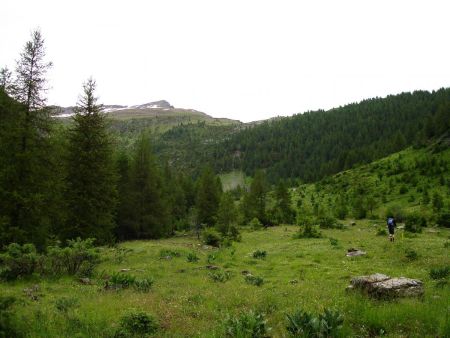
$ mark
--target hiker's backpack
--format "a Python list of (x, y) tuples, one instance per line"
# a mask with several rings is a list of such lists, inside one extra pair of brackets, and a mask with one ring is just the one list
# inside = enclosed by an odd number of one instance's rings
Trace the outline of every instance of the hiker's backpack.
[(394, 219), (392, 218), (388, 218), (387, 222), (388, 226), (394, 226)]

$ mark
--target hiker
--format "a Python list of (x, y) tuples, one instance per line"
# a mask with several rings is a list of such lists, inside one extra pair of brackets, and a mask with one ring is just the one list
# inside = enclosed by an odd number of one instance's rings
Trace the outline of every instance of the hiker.
[(391, 216), (390, 215), (387, 219), (387, 224), (389, 235), (389, 240), (392, 242), (394, 242), (394, 230), (396, 226), (395, 218)]

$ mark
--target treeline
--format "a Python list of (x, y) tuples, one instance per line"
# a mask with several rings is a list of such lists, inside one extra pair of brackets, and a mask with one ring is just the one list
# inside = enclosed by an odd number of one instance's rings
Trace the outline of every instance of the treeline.
[(367, 100), (326, 111), (317, 111), (269, 121), (233, 134), (229, 139), (215, 147), (214, 164), (217, 171), (229, 171), (235, 169), (243, 169), (247, 175), (253, 175), (257, 169), (265, 169), (270, 181), (275, 181), (281, 178), (299, 178), (304, 181), (310, 182), (352, 167), (359, 164), (368, 163), (411, 145), (419, 145), (429, 138), (441, 135), (450, 128), (450, 89), (441, 89), (434, 92), (420, 91)]
[[(248, 191), (241, 189), (232, 193), (223, 193), (220, 180), (209, 166), (205, 166), (196, 179), (172, 169), (168, 163), (160, 160), (152, 153), (150, 136), (143, 132), (131, 147), (120, 147), (112, 132), (106, 115), (96, 96), (96, 82), (91, 78), (84, 83), (71, 123), (59, 123), (52, 116), (52, 109), (45, 105), (46, 73), (51, 64), (45, 61), (44, 41), (39, 31), (35, 31), (21, 54), (14, 73), (3, 67), (0, 73), (0, 214), (0, 247), (13, 243), (32, 243), (39, 249), (62, 242), (67, 243), (76, 238), (95, 238), (98, 244), (110, 243), (119, 240), (159, 238), (172, 235), (175, 230), (200, 229), (214, 226), (223, 237), (238, 238), (236, 223), (251, 221), (269, 223), (271, 218), (266, 210), (266, 198), (268, 187), (262, 172), (256, 175)], [(292, 219), (293, 212), (290, 208), (290, 196), (286, 186), (282, 186), (279, 194), (280, 200), (269, 210), (280, 220), (286, 215)], [(236, 208), (237, 202), (243, 195), (242, 212)]]

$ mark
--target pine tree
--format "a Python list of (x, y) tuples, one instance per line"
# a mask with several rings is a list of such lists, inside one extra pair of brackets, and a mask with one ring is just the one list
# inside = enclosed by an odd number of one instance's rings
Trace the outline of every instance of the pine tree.
[(133, 206), (130, 199), (131, 195), (130, 187), (131, 181), (131, 175), (130, 160), (127, 154), (122, 150), (118, 155), (116, 162), (118, 177), (117, 183), (118, 201), (116, 222), (117, 226), (115, 231), (116, 235), (119, 240), (126, 240), (134, 237), (130, 237), (133, 233)]
[(83, 93), (78, 102), (73, 119), (73, 123), (68, 136), (69, 142), (67, 164), (67, 196), (69, 208), (69, 216), (66, 228), (63, 231), (63, 237), (68, 239), (78, 237), (86, 238), (93, 237), (102, 243), (109, 242), (113, 240), (113, 231), (115, 227), (115, 213), (117, 201), (116, 175), (113, 157), (112, 141), (107, 129), (106, 117), (102, 111), (102, 105), (98, 104), (95, 94), (96, 82), (91, 78), (83, 86)]
[(221, 187), (219, 187), (220, 182), (215, 176), (211, 168), (207, 166), (203, 171), (198, 181), (196, 204), (197, 214), (197, 219), (199, 224), (203, 224), (209, 226), (214, 226), (216, 223), (219, 204), (221, 192)]
[(267, 222), (266, 211), (266, 199), (268, 188), (265, 175), (263, 171), (259, 170), (256, 172), (250, 187), (248, 198), (249, 204), (248, 206), (250, 210), (251, 214), (251, 218), (257, 218), (260, 222), (265, 223)]
[(10, 92), (10, 91), (12, 87), (12, 74), (10, 70), (6, 67), (4, 67), (0, 69), (0, 88), (6, 92), (6, 93)]
[(131, 169), (131, 183), (130, 187), (131, 191), (130, 199), (133, 207), (133, 220), (132, 227), (134, 231), (133, 238), (159, 238), (170, 233), (169, 225), (168, 204), (165, 198), (162, 184), (163, 180), (150, 146), (149, 136), (142, 134), (137, 142), (134, 152)]

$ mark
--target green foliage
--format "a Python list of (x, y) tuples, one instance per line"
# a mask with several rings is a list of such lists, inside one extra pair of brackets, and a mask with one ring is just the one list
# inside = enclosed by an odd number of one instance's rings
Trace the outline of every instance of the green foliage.
[(426, 218), (422, 215), (418, 213), (411, 213), (406, 216), (405, 221), (405, 230), (411, 232), (415, 233), (419, 233), (422, 232), (422, 227), (426, 227), (427, 226), (427, 222)]
[(222, 239), (221, 238), (220, 234), (216, 231), (212, 229), (205, 229), (202, 233), (203, 242), (208, 245), (214, 246), (215, 247), (219, 247)]
[(230, 271), (223, 271), (225, 272), (219, 271), (215, 271), (217, 272), (212, 272), (208, 273), (208, 275), (211, 280), (215, 282), (219, 282), (223, 283), (227, 281), (231, 278), (232, 275)]
[(254, 276), (250, 274), (249, 274), (245, 276), (245, 279), (246, 283), (252, 285), (256, 286), (260, 286), (264, 283), (264, 279), (263, 278), (258, 276)]
[(181, 252), (176, 250), (170, 249), (161, 249), (159, 253), (160, 258), (175, 257), (179, 257), (181, 256)]
[(105, 288), (110, 289), (118, 290), (122, 289), (126, 289), (134, 285), (136, 281), (136, 277), (132, 275), (120, 272), (116, 273), (113, 273), (110, 277), (105, 283)]
[(405, 258), (410, 261), (414, 261), (418, 259), (419, 257), (418, 253), (414, 250), (410, 248), (407, 248), (405, 251)]
[(329, 238), (330, 244), (331, 245), (335, 247), (339, 245), (339, 241), (337, 239), (333, 238)]
[(296, 234), (295, 233), (294, 238), (298, 239), (307, 238), (320, 238), (323, 236), (322, 235), (318, 229), (314, 226), (310, 224), (306, 224), (302, 227), (300, 227), (300, 228)]
[(62, 313), (67, 314), (69, 311), (71, 309), (77, 306), (78, 306), (79, 302), (77, 298), (71, 297), (72, 298), (64, 297), (60, 297), (62, 298), (58, 298), (55, 302), (55, 308)]
[(107, 129), (106, 117), (102, 112), (102, 106), (98, 104), (95, 96), (96, 84), (91, 77), (83, 86), (83, 93), (75, 110), (76, 114), (68, 134), (67, 167), (68, 171), (67, 178), (67, 187), (68, 223), (61, 231), (61, 235), (65, 240), (78, 237), (85, 238), (92, 237), (103, 243), (112, 242), (112, 232), (115, 226), (114, 215), (117, 202), (116, 177), (114, 167), (112, 141)]
[(78, 238), (74, 240), (68, 240), (68, 244), (66, 247), (54, 246), (47, 247), (47, 254), (44, 263), (44, 274), (59, 276), (64, 274), (73, 275), (77, 275), (81, 277), (91, 277), (96, 266), (100, 261), (100, 256), (97, 248), (94, 247), (95, 239), (91, 238), (84, 240)]
[(344, 321), (342, 316), (338, 311), (334, 311), (326, 308), (323, 313), (318, 316), (316, 316), (300, 309), (291, 314), (287, 314), (287, 323), (286, 328), (291, 337), (303, 337), (320, 338), (335, 337), (339, 337), (339, 331)]
[(233, 338), (266, 338), (270, 329), (267, 326), (267, 322), (263, 313), (255, 312), (251, 310), (236, 316), (228, 316), (223, 323), (223, 336)]
[(267, 255), (267, 252), (264, 250), (258, 250), (254, 251), (252, 255), (254, 257), (252, 258), (261, 259), (265, 259)]
[(398, 222), (403, 222), (405, 218), (405, 212), (403, 207), (399, 205), (395, 204), (394, 205), (390, 205), (386, 210), (385, 213), (385, 217), (394, 217), (397, 223)]
[(343, 227), (344, 226), (340, 223), (334, 218), (330, 216), (324, 216), (317, 218), (317, 219), (315, 223), (319, 225), (320, 228), (325, 229), (342, 229)]
[(187, 261), (191, 263), (194, 263), (199, 261), (199, 259), (195, 252), (191, 252), (189, 253), (188, 253), (187, 257)]
[(148, 278), (135, 279), (133, 285), (136, 291), (143, 292), (145, 293), (150, 291), (154, 283), (154, 279), (151, 277), (146, 277)]
[(238, 215), (236, 207), (234, 203), (234, 200), (232, 195), (228, 193), (224, 193), (221, 198), (218, 210), (217, 219), (217, 224), (216, 226), (218, 231), (224, 236), (229, 236), (232, 226), (236, 229), (235, 225), (237, 222)]
[(127, 313), (121, 317), (120, 323), (120, 327), (116, 333), (115, 337), (142, 337), (154, 334), (158, 331), (159, 325), (156, 319), (150, 314), (146, 312), (137, 310), (132, 310)]
[(16, 301), (16, 298), (9, 296), (0, 296), (0, 338), (21, 337), (22, 335), (19, 329), (20, 326), (16, 323), (13, 312), (11, 308)]
[(244, 223), (247, 223), (251, 221), (256, 218), (261, 222), (265, 224), (267, 222), (266, 207), (266, 201), (268, 189), (268, 185), (266, 179), (265, 173), (261, 170), (257, 170), (250, 185), (250, 189), (249, 192), (244, 194), (241, 205), (241, 211), (244, 219)]
[(258, 218), (254, 218), (250, 221), (249, 225), (251, 229), (256, 230), (260, 230), (263, 226), (261, 222), (260, 222)]
[(436, 267), (431, 269), (429, 273), (430, 277), (431, 278), (435, 280), (448, 278), (447, 277), (450, 275), (450, 266), (444, 266), (440, 267)]
[(438, 215), (436, 221), (436, 223), (438, 226), (450, 228), (450, 210), (441, 210), (441, 211)]
[(432, 205), (434, 210), (439, 211), (443, 208), (444, 205), (442, 196), (438, 193), (436, 191), (433, 195), (432, 201)]
[(11, 243), (6, 247), (6, 251), (0, 254), (0, 278), (8, 281), (31, 276), (36, 271), (40, 257), (37, 253), (34, 244), (28, 244), (20, 245), (16, 243)]
[(275, 206), (271, 211), (272, 219), (273, 224), (292, 224), (295, 219), (295, 212), (292, 206), (291, 196), (288, 189), (287, 184), (281, 180), (278, 184), (275, 190), (274, 196), (275, 200)]
[(210, 167), (206, 167), (203, 171), (198, 181), (197, 194), (196, 198), (197, 220), (198, 223), (207, 225), (212, 226), (216, 224), (221, 194), (222, 193), (220, 179), (214, 175), (214, 173)]
[(387, 232), (385, 228), (383, 227), (379, 227), (378, 229), (377, 227), (376, 235), (379, 236), (386, 236), (387, 234)]

